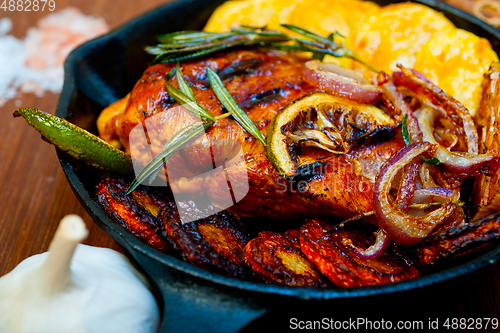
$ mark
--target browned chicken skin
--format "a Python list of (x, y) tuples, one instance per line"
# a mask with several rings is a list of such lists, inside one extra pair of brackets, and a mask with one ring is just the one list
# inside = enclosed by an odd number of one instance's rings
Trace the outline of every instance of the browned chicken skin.
[[(281, 219), (328, 216), (349, 217), (372, 210), (373, 194), (373, 177), (380, 166), (403, 146), (401, 138), (388, 138), (353, 149), (346, 155), (334, 155), (323, 160), (312, 176), (291, 182), (281, 177), (266, 157), (264, 147), (231, 118), (219, 119), (206, 133), (213, 146), (218, 141), (228, 139), (238, 141), (243, 147), (250, 190), (243, 200), (227, 209), (241, 216), (262, 217)], [(280, 109), (296, 99), (316, 89), (302, 79), (305, 60), (294, 56), (273, 51), (238, 50), (195, 61), (181, 63), (182, 71), (196, 97), (196, 101), (216, 117), (226, 112), (210, 87), (205, 73), (207, 65), (217, 71), (228, 91), (256, 125), (265, 138), (270, 122)], [(173, 68), (174, 64), (157, 64), (148, 68), (131, 92), (129, 101), (124, 113), (119, 115), (116, 132), (126, 151), (131, 152), (129, 135), (134, 128), (150, 117), (166, 111), (165, 116), (170, 120), (162, 126), (163, 142), (150, 141), (154, 151), (159, 152), (165, 143), (177, 130), (197, 120), (190, 112), (171, 108), (178, 105), (166, 92), (164, 77)], [(189, 153), (183, 152), (182, 168), (188, 169), (212, 157), (195, 148)], [(227, 186), (217, 181), (217, 177), (207, 177), (202, 182), (199, 192), (203, 192), (203, 188), (210, 188), (211, 203), (220, 207), (218, 186)], [(236, 177), (245, 177), (245, 169), (235, 171)], [(367, 177), (359, 171), (367, 168), (372, 177)], [(175, 76), (169, 82), (177, 87)], [(200, 138), (197, 143), (203, 144)]]

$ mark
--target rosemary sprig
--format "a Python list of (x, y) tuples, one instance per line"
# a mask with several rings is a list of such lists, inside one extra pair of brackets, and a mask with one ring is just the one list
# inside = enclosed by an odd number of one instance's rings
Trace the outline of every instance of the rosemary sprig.
[[(196, 102), (194, 93), (186, 81), (183, 74), (179, 64), (176, 65), (164, 78), (167, 91), (176, 101), (183, 105), (197, 117), (204, 120), (208, 120), (214, 122), (217, 120), (215, 118)], [(167, 82), (176, 74), (177, 80), (180, 90), (180, 91)], [(158, 168), (156, 172), (152, 172), (149, 181), (149, 185), (151, 185), (158, 175), (162, 168)], [(163, 149), (161, 153), (168, 149), (170, 149), (170, 145), (166, 144)], [(163, 161), (166, 162), (167, 158), (164, 158)], [(197, 129), (193, 129), (194, 133)]]
[[(186, 81), (183, 75), (179, 65), (178, 65), (165, 76), (165, 85), (169, 95), (197, 116), (201, 117), (202, 121), (191, 124), (176, 132), (165, 145), (160, 153), (153, 158), (138, 174), (127, 190), (127, 195), (132, 192), (144, 181), (149, 177), (149, 185), (155, 179), (166, 161), (177, 151), (206, 131), (218, 120), (226, 117), (232, 115), (239, 124), (264, 145), (267, 144), (255, 125), (246, 114), (236, 103), (224, 86), (218, 75), (211, 68), (207, 67), (207, 75), (211, 85), (216, 95), (224, 106), (229, 112), (217, 117), (213, 117), (209, 112), (196, 102), (194, 93)], [(173, 86), (168, 82), (174, 75), (177, 75), (178, 89)]]
[[(194, 139), (195, 139), (213, 125), (213, 121), (207, 120), (206, 121), (193, 123), (183, 128), (174, 134), (166, 144), (160, 153), (153, 158), (140, 172), (128, 188), (126, 193), (129, 194), (135, 190), (144, 180), (151, 176), (156, 176), (163, 166), (164, 163), (177, 151)], [(150, 184), (154, 178), (150, 180)]]
[(336, 57), (348, 57), (357, 61), (377, 72), (381, 71), (374, 66), (362, 60), (342, 43), (334, 40), (334, 36), (339, 34), (333, 33), (326, 37), (292, 24), (282, 24), (283, 27), (302, 36), (292, 36), (280, 31), (243, 25), (238, 28), (234, 28), (229, 32), (215, 33), (217, 32), (185, 31), (166, 34), (157, 37), (161, 44), (154, 46), (147, 47), (145, 51), (156, 56), (154, 63), (165, 63), (176, 62), (194, 58), (226, 49), (242, 46), (252, 45), (283, 50), (290, 52), (312, 52), (314, 58), (321, 58), (325, 55), (330, 55)]
[(194, 115), (202, 119), (206, 119), (210, 120), (214, 122), (216, 121), (215, 117), (213, 116), (199, 104), (193, 99), (180, 90), (176, 88), (166, 81), (165, 84), (168, 94), (192, 113)]
[(207, 67), (207, 76), (211, 85), (211, 86), (219, 100), (222, 104), (227, 110), (232, 112), (232, 115), (237, 122), (248, 132), (253, 136), (265, 146), (267, 145), (264, 138), (253, 122), (248, 116), (238, 105), (229, 93), (225, 88), (222, 82), (217, 74), (209, 67)]
[(177, 64), (176, 69), (178, 86), (181, 91), (182, 92), (193, 101), (196, 101), (195, 96), (191, 88), (186, 81), (182, 72), (179, 64)]

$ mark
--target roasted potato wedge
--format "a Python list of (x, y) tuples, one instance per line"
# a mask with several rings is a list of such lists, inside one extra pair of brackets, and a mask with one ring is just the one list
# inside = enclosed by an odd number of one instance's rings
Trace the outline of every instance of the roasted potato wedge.
[(476, 114), (481, 98), (483, 74), (487, 72), (492, 61), (499, 61), (496, 54), (488, 40), (477, 36), (467, 31), (460, 29), (452, 29), (439, 32), (433, 35), (431, 39), (425, 44), (422, 47), (416, 58), (413, 68), (422, 73), (447, 93), (462, 103), (469, 111), (473, 116)]
[(268, 231), (258, 233), (258, 236), (247, 243), (244, 254), (245, 261), (257, 275), (267, 282), (283, 284), (291, 286), (300, 286), (325, 287), (329, 285), (328, 279), (321, 274), (314, 264), (309, 261), (305, 255), (301, 252), (298, 238), (293, 236), (293, 232), (283, 233)]
[(97, 185), (96, 196), (97, 200), (109, 214), (113, 217), (125, 228), (133, 234), (142, 239), (152, 246), (163, 251), (167, 248), (167, 243), (160, 237), (158, 228), (155, 223), (155, 215), (161, 208), (165, 206), (169, 200), (164, 196), (150, 188), (140, 187), (135, 191), (133, 195), (126, 195), (126, 193), (129, 183), (123, 180), (114, 178), (106, 174)]
[(238, 27), (241, 25), (247, 25), (259, 27), (266, 26), (271, 29), (282, 29), (279, 22), (283, 23), (287, 22), (287, 15), (294, 7), (296, 1), (282, 0), (245, 0), (241, 1), (227, 1), (217, 8), (211, 16), (204, 29), (206, 31), (229, 31), (231, 27)]
[(363, 59), (389, 73), (397, 70), (396, 64), (400, 64), (411, 68), (415, 62), (417, 53), (420, 52), (421, 47), (427, 43), (434, 33), (449, 29), (455, 29), (454, 25), (442, 14), (422, 4), (408, 3), (393, 4), (385, 6), (365, 17), (359, 25), (349, 44), (353, 46), (352, 51), (356, 53)]
[(365, 249), (374, 243), (375, 238), (372, 232), (365, 230), (354, 230), (347, 227), (337, 228), (329, 228), (317, 220), (309, 220), (300, 228), (300, 246), (303, 252), (319, 269), (325, 275), (338, 286), (345, 287), (356, 287), (397, 282), (418, 277), (419, 273), (406, 256), (400, 252), (394, 244), (390, 245), (381, 255), (374, 259), (365, 259), (358, 257), (348, 245), (344, 245), (344, 239), (348, 239), (359, 248)]
[(230, 276), (243, 277), (248, 276), (248, 269), (242, 259), (244, 247), (249, 239), (249, 237), (240, 221), (232, 214), (226, 211), (222, 211), (203, 219), (194, 222), (182, 223), (175, 203), (171, 202), (161, 211), (156, 222), (161, 228), (161, 232), (164, 237), (183, 258), (198, 265), (215, 269), (224, 272)]

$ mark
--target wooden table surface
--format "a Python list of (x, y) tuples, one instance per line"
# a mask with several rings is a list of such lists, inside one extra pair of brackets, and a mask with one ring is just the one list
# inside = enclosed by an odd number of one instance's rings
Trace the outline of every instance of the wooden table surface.
[[(0, 165), (0, 276), (10, 271), (26, 257), (46, 251), (60, 219), (67, 214), (78, 214), (83, 217), (90, 231), (88, 239), (83, 243), (91, 245), (119, 249), (116, 243), (93, 223), (76, 198), (69, 186), (58, 162), (54, 148), (41, 140), (39, 135), (21, 119), (13, 119), (12, 112), (16, 109), (15, 100), (22, 100), (21, 106), (34, 107), (54, 113), (58, 96), (47, 92), (44, 97), (37, 98), (33, 95), (25, 94), (9, 102), (0, 109), (2, 121), (0, 125), (0, 148), (1, 154)], [(460, 297), (450, 305), (439, 311), (436, 316), (442, 315), (460, 317), (495, 317), (500, 319), (500, 265), (472, 281), (458, 286)], [(103, 17), (112, 29), (140, 14), (168, 1), (163, 0), (56, 0), (56, 8), (61, 9), (70, 6), (79, 7), (84, 14)], [(13, 34), (19, 38), (24, 37), (27, 29), (49, 12), (15, 12), (5, 13), (1, 11), (0, 17), (7, 16), (13, 20), (14, 25)], [(473, 0), (449, 0), (468, 9)], [(438, 299), (439, 295), (429, 295), (429, 299)]]

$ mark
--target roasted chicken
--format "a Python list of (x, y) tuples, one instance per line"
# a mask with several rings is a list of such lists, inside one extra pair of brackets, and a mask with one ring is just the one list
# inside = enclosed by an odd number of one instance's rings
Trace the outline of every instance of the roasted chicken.
[[(480, 175), (476, 188), (488, 177), (498, 172), (498, 151), (481, 142), (472, 117), (462, 105), (418, 72), (402, 67), (391, 76), (382, 72), (368, 80), (355, 73), (332, 67), (324, 68), (303, 58), (275, 51), (243, 48), (181, 63), (179, 68), (199, 104), (216, 118), (216, 122), (201, 136), (171, 156), (160, 176), (170, 184), (162, 192), (141, 186), (127, 197), (127, 182), (106, 176), (97, 187), (97, 199), (123, 226), (156, 248), (175, 252), (188, 261), (233, 276), (289, 285), (325, 287), (332, 282), (338, 286), (351, 287), (391, 283), (418, 277), (421, 268), (498, 238), (498, 217), (468, 223), (463, 206), (467, 199), (461, 192), (463, 180)], [(180, 129), (200, 121), (188, 108), (182, 108), (165, 90), (165, 81), (177, 88), (178, 82), (170, 75), (174, 65), (158, 64), (148, 68), (129, 95), (103, 111), (98, 127), (104, 138), (116, 145), (122, 145), (140, 167), (148, 163)], [(267, 147), (231, 118), (208, 82), (207, 67), (216, 71), (226, 89), (266, 139)], [(246, 232), (245, 223), (255, 217), (282, 220), (305, 221), (300, 229), (281, 231), (271, 229), (250, 235)], [(489, 124), (485, 123), (482, 140), (497, 140)], [(232, 197), (242, 199), (233, 205), (222, 201), (229, 187)], [(238, 148), (243, 151), (243, 161), (231, 164)], [(248, 184), (248, 193), (237, 193), (239, 183)], [(488, 107), (492, 102), (484, 102), (480, 112), (488, 113)], [(184, 223), (183, 214), (187, 214), (191, 223)], [(484, 85), (491, 84), (491, 72)], [(137, 132), (146, 139), (137, 141)], [(281, 168), (283, 160), (291, 167)], [(201, 196), (209, 201), (198, 201)]]
[[(210, 145), (215, 146), (223, 140), (234, 140), (241, 144), (247, 165), (234, 171), (234, 175), (248, 176), (249, 190), (244, 199), (228, 209), (241, 216), (266, 217), (281, 219), (327, 216), (349, 217), (372, 210), (372, 197), (373, 177), (379, 167), (404, 145), (399, 134), (387, 133), (350, 150), (348, 154), (343, 155), (320, 152), (312, 152), (320, 155), (322, 164), (310, 165), (302, 179), (286, 179), (278, 173), (266, 156), (264, 147), (240, 127), (233, 119), (220, 119), (206, 134)], [(206, 59), (182, 63), (182, 71), (196, 97), (197, 102), (203, 106), (214, 116), (220, 116), (225, 111), (208, 85), (205, 70), (208, 65), (217, 70), (226, 88), (265, 137), (270, 123), (279, 110), (298, 98), (318, 89), (301, 79), (305, 68), (305, 59), (272, 51), (240, 50), (217, 55)], [(160, 123), (164, 141), (151, 140), (151, 151), (159, 152), (165, 143), (178, 129), (197, 120), (189, 111), (173, 107), (178, 104), (166, 93), (163, 77), (174, 67), (169, 64), (158, 64), (148, 68), (131, 92), (128, 102), (118, 115), (115, 107), (102, 113), (115, 112), (106, 128), (115, 125), (115, 132), (128, 153), (135, 149), (129, 138), (131, 131), (151, 117), (163, 113), (162, 118), (170, 120)], [(182, 161), (174, 164), (179, 168), (188, 169), (193, 177), (202, 172), (197, 166), (208, 164), (199, 161), (212, 161), (204, 146), (208, 143), (200, 139), (198, 143), (201, 147), (182, 153)], [(209, 193), (212, 205), (218, 206), (221, 194), (217, 187), (228, 187), (215, 176), (204, 177), (202, 182), (194, 181), (177, 190), (186, 192)], [(188, 188), (193, 184), (198, 185), (195, 190)], [(170, 83), (177, 85), (173, 78)]]

